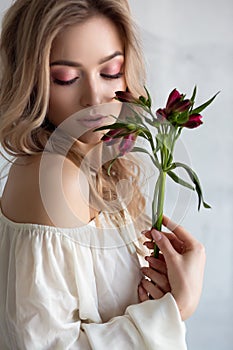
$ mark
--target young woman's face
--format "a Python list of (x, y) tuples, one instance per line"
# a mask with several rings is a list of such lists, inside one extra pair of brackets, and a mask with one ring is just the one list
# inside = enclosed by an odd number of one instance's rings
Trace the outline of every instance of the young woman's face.
[(96, 16), (80, 24), (75, 25), (67, 28), (59, 34), (53, 43), (50, 58), (50, 72), (51, 77), (50, 94), (50, 99), (48, 117), (53, 124), (57, 126), (77, 112), (88, 108), (90, 114), (83, 119), (84, 126), (89, 130), (82, 135), (79, 139), (85, 143), (95, 143), (99, 141), (104, 132), (94, 133), (92, 130), (104, 124), (104, 117), (102, 121), (98, 108), (92, 110), (88, 107), (96, 106), (108, 103), (115, 103), (110, 106), (115, 106), (116, 102), (114, 99), (115, 91), (126, 89), (126, 85), (124, 71), (124, 48), (118, 31), (115, 25), (107, 18), (100, 16)]

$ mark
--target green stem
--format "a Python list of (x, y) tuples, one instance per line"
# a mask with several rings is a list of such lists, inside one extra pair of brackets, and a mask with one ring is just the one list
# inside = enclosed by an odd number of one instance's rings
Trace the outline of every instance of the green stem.
[[(153, 216), (157, 219), (156, 220), (155, 223), (154, 221), (152, 227), (159, 231), (161, 231), (162, 225), (163, 214), (165, 195), (166, 173), (162, 169), (159, 175), (159, 181), (157, 197), (159, 199), (153, 203), (157, 203), (157, 207), (152, 207), (153, 212), (154, 211), (156, 210), (156, 215)], [(154, 250), (154, 257), (158, 258), (159, 250), (159, 249), (155, 243)]]

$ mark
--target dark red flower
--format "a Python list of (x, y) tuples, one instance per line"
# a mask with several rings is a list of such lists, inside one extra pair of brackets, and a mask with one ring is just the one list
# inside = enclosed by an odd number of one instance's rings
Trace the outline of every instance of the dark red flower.
[[(120, 134), (126, 131), (124, 130), (126, 129), (120, 128), (119, 129), (115, 129), (109, 130), (102, 138), (102, 142), (103, 140), (105, 144), (109, 146), (112, 145), (113, 145), (118, 142), (120, 137), (121, 137)], [(119, 138), (117, 138), (117, 135), (119, 135)]]
[(119, 102), (134, 103), (138, 103), (139, 101), (140, 100), (134, 97), (133, 96), (130, 92), (126, 91), (116, 91), (115, 93), (117, 100), (121, 101)]
[(176, 90), (178, 89), (174, 89), (169, 95), (166, 106), (166, 108), (170, 108), (168, 107), (175, 101), (180, 100), (182, 95)]
[(157, 115), (158, 120), (162, 121), (166, 119), (167, 119), (167, 115), (166, 110), (165, 108), (161, 109), (163, 108), (159, 108), (156, 112), (156, 117)]
[(122, 156), (129, 152), (130, 152), (133, 147), (139, 131), (134, 129), (136, 128), (132, 128), (131, 124), (126, 124), (126, 126), (124, 127), (120, 127), (116, 129), (112, 129), (107, 132), (102, 138), (102, 141), (108, 146), (110, 146), (120, 142), (119, 147), (119, 155)]
[(137, 137), (137, 134), (135, 133), (131, 133), (131, 134), (124, 136), (119, 146), (120, 156), (124, 156), (125, 154), (130, 152), (133, 148)]
[(193, 114), (189, 116), (189, 120), (185, 123), (183, 125), (184, 127), (191, 128), (189, 129), (195, 128), (199, 126), (204, 123), (201, 120), (202, 116), (199, 114)]
[(166, 108), (168, 114), (172, 113), (183, 112), (187, 111), (191, 105), (191, 101), (187, 99), (183, 100), (176, 100), (169, 105), (170, 106)]
[(187, 99), (184, 99), (184, 95), (180, 94), (175, 88), (169, 95), (165, 108), (161, 108), (157, 110), (156, 114), (159, 120), (163, 120), (165, 119), (169, 121), (173, 121), (174, 114), (180, 113), (188, 111), (190, 107), (192, 104), (191, 100)]

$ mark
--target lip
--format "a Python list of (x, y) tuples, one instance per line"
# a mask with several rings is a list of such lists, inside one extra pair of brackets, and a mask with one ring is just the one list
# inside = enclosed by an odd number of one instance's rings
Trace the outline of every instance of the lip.
[(83, 126), (88, 128), (89, 129), (95, 128), (99, 127), (104, 124), (104, 120), (105, 121), (107, 117), (99, 114), (97, 114), (90, 117), (88, 117), (81, 119), (78, 120)]

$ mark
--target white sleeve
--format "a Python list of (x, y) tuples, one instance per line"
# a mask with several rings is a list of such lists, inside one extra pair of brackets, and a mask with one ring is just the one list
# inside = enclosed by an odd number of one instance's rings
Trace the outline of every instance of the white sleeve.
[(20, 319), (16, 320), (17, 327), (12, 328), (10, 336), (7, 341), (9, 347), (1, 350), (35, 350), (103, 350), (107, 349), (116, 350), (122, 349), (143, 350), (186, 350), (185, 335), (185, 327), (180, 318), (175, 302), (170, 294), (166, 294), (162, 299), (156, 301), (152, 300), (129, 306), (124, 315), (116, 317), (105, 323), (82, 323), (81, 321), (71, 322), (67, 322), (67, 317), (58, 306), (54, 312), (55, 317), (51, 314), (50, 301), (48, 297), (48, 304), (40, 305), (40, 300), (37, 300), (38, 305), (38, 309), (31, 307), (30, 314), (34, 314), (33, 318), (25, 318), (23, 322), (19, 324)]
[[(151, 300), (138, 304), (128, 306), (123, 314), (103, 323), (100, 318), (96, 318), (93, 310), (93, 317), (88, 317), (81, 311), (91, 307), (92, 297), (91, 292), (96, 286), (90, 282), (90, 289), (84, 289), (85, 295), (81, 295), (79, 291), (79, 284), (84, 285), (89, 277), (85, 270), (92, 257), (87, 257), (86, 263), (78, 264), (78, 260), (74, 259), (75, 251), (70, 240), (60, 239), (58, 235), (52, 234), (39, 235), (32, 231), (28, 239), (28, 233), (23, 232), (11, 237), (8, 233), (0, 240), (0, 345), (4, 344), (0, 350), (103, 350), (107, 349), (116, 350), (122, 349), (143, 350), (185, 350), (185, 328), (180, 316), (177, 306), (171, 294), (167, 294), (160, 300)], [(79, 269), (74, 272), (74, 267)]]
[(86, 324), (82, 326), (86, 332), (88, 338), (92, 349), (99, 350), (108, 349), (108, 348), (116, 350), (122, 348), (126, 349), (149, 350), (183, 350), (187, 349), (185, 339), (185, 325), (181, 320), (177, 306), (171, 294), (169, 293), (159, 300), (151, 300), (138, 304), (132, 305), (128, 307), (124, 316), (115, 317), (107, 323), (103, 324)]

